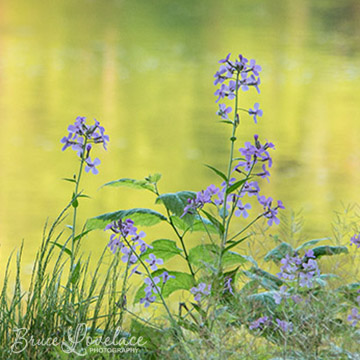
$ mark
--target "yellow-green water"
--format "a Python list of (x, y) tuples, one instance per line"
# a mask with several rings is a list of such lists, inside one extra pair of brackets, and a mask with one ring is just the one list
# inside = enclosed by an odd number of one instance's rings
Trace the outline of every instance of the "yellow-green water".
[[(213, 78), (218, 60), (231, 51), (256, 59), (263, 67), (261, 96), (254, 92), (244, 93), (240, 101), (241, 107), (251, 107), (256, 100), (261, 103), (265, 114), (256, 127), (251, 118), (244, 118), (238, 137), (243, 141), (258, 133), (276, 144), (271, 182), (264, 185), (264, 193), (283, 200), (288, 209), (303, 210), (306, 231), (309, 236), (330, 235), (333, 211), (341, 209), (341, 203), (359, 202), (360, 166), (360, 4), (358, 0), (329, 1), (291, 0), (220, 1), (206, 0), (164, 1), (115, 0), (45, 1), (1, 0), (0, 6), (0, 259), (3, 264), (12, 250), (25, 240), (24, 261), (30, 265), (40, 242), (43, 225), (47, 217), (53, 220), (72, 194), (72, 184), (61, 181), (61, 177), (70, 177), (76, 170), (77, 162), (72, 151), (61, 152), (60, 138), (65, 135), (67, 126), (79, 115), (97, 118), (110, 134), (109, 152), (99, 150), (98, 155), (101, 159), (100, 175), (85, 175), (82, 186), (93, 199), (82, 201), (79, 208), (81, 220), (104, 212), (133, 207), (152, 205), (153, 199), (143, 193), (121, 189), (97, 189), (105, 182), (123, 177), (142, 178), (150, 173), (159, 172), (163, 174), (161, 191), (199, 190), (217, 179), (202, 165), (206, 163), (225, 168), (228, 147), (229, 127), (217, 123)], [(108, 239), (103, 233), (96, 233), (85, 239), (87, 248), (98, 255)], [(152, 239), (160, 235), (154, 230), (149, 233)]]

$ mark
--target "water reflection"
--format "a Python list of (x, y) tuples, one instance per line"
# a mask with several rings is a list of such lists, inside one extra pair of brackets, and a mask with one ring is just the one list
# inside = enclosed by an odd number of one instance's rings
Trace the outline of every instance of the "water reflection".
[[(184, 1), (180, 2), (156, 1), (107, 1), (91, 0), (31, 3), (24, 0), (3, 0), (0, 6), (1, 21), (0, 96), (1, 121), (0, 144), (0, 228), (1, 260), (5, 261), (9, 253), (25, 239), (25, 261), (31, 261), (40, 241), (41, 229), (47, 216), (54, 218), (71, 193), (70, 185), (60, 181), (62, 177), (70, 176), (77, 163), (71, 153), (61, 153), (59, 140), (63, 135), (68, 124), (78, 115), (99, 118), (111, 135), (111, 145), (108, 153), (101, 152), (102, 163), (99, 177), (88, 176), (82, 183), (94, 200), (84, 202), (81, 210), (83, 220), (98, 213), (145, 204), (151, 206), (153, 199), (136, 192), (97, 190), (102, 183), (121, 177), (141, 178), (152, 172), (161, 172), (163, 176), (162, 191), (198, 190), (215, 179), (201, 164), (209, 163), (222, 168), (227, 148), (228, 128), (216, 123), (212, 78), (218, 59), (228, 52), (241, 52), (257, 59), (264, 67), (261, 99), (252, 92), (240, 99), (244, 108), (259, 100), (266, 114), (257, 127), (244, 117), (240, 137), (243, 141), (256, 132), (277, 144), (272, 180), (265, 190), (274, 197), (283, 199), (288, 208), (303, 209), (309, 236), (329, 234), (333, 210), (338, 209), (341, 202), (359, 201), (358, 186), (360, 178), (359, 121), (360, 81), (359, 66), (360, 4), (357, 0), (312, 2), (307, 0), (289, 1)], [(88, 237), (89, 250), (98, 251), (98, 242)], [(102, 233), (98, 237), (107, 243)]]

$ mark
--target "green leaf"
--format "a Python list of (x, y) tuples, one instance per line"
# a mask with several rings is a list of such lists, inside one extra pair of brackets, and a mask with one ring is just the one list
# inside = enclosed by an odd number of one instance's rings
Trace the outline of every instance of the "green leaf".
[(297, 248), (296, 249), (297, 252), (301, 250), (310, 246), (316, 245), (318, 243), (325, 240), (329, 240), (331, 238), (323, 238), (319, 239), (314, 239), (307, 241), (302, 244)]
[(212, 215), (206, 211), (204, 210), (202, 210), (202, 211), (211, 223), (217, 228), (219, 233), (222, 234), (224, 233), (224, 228), (223, 224), (219, 221)]
[(324, 245), (322, 246), (316, 247), (312, 249), (316, 258), (327, 255), (328, 256), (339, 254), (343, 253), (346, 254), (349, 252), (347, 247), (345, 246), (334, 246)]
[(269, 261), (271, 260), (275, 262), (275, 263), (279, 263), (281, 259), (283, 259), (287, 254), (291, 256), (294, 252), (294, 250), (290, 244), (283, 242), (282, 243), (272, 250), (265, 255), (264, 260), (268, 262)]
[(70, 280), (72, 284), (76, 284), (79, 278), (80, 274), (80, 261), (79, 261), (74, 268), (72, 272)]
[[(153, 278), (160, 275), (166, 271), (167, 271), (169, 275), (175, 276), (175, 278), (170, 278), (163, 286), (161, 277), (158, 285), (162, 291), (162, 295), (165, 299), (174, 292), (178, 290), (188, 290), (194, 286), (194, 282), (191, 275), (183, 272), (174, 271), (170, 271), (165, 269), (158, 269), (151, 274)], [(144, 283), (138, 290), (135, 296), (134, 300), (134, 304), (138, 303), (141, 298), (145, 297), (145, 287), (148, 286)], [(159, 295), (156, 295), (157, 299), (159, 299)]]
[(135, 189), (144, 189), (149, 190), (155, 193), (155, 189), (154, 185), (145, 180), (138, 180), (127, 178), (123, 178), (117, 180), (106, 183), (101, 187), (103, 187), (107, 186), (116, 187), (127, 187)]
[(80, 234), (78, 235), (74, 238), (74, 242), (78, 241), (79, 240), (83, 237), (88, 233), (92, 231), (93, 230), (90, 229), (86, 230)]
[(156, 183), (161, 179), (162, 175), (160, 173), (156, 173), (152, 175), (150, 175), (146, 178), (144, 179), (151, 183)]
[(62, 178), (62, 180), (74, 183), (76, 183), (76, 180), (71, 178)]
[(265, 308), (266, 310), (270, 310), (274, 311), (277, 306), (275, 303), (274, 296), (276, 292), (274, 291), (268, 291), (260, 293), (249, 295), (246, 300), (251, 304), (252, 304), (253, 309), (261, 309)]
[(160, 213), (150, 209), (140, 208), (134, 208), (127, 210), (120, 210), (115, 212), (107, 213), (98, 216), (93, 218), (88, 219), (86, 226), (87, 230), (104, 229), (106, 225), (113, 221), (121, 219), (129, 218), (134, 221), (135, 225), (146, 226), (151, 226), (157, 224), (162, 221), (166, 221), (168, 219)]
[(208, 220), (204, 218), (197, 215), (195, 215), (192, 224), (190, 224), (190, 225), (181, 218), (176, 216), (171, 216), (172, 221), (176, 228), (185, 232), (186, 231), (196, 232), (200, 231), (202, 232), (209, 231), (209, 233), (214, 234), (218, 234), (218, 229)]
[(70, 256), (72, 255), (72, 254), (71, 250), (70, 250), (62, 245), (58, 243), (50, 241), (52, 242), (49, 243), (51, 243), (58, 247), (62, 250), (67, 254)]
[(224, 123), (228, 124), (233, 125), (233, 122), (228, 120), (221, 120), (218, 122), (223, 123)]
[(248, 235), (236, 241), (229, 241), (228, 243), (229, 245), (223, 250), (226, 251), (227, 251), (244, 241), (252, 235)]
[(213, 171), (220, 177), (225, 181), (227, 181), (227, 177), (224, 173), (212, 166), (208, 165), (205, 164), (205, 166), (212, 170)]
[(266, 271), (256, 267), (253, 267), (247, 271), (243, 271), (243, 273), (251, 279), (253, 280), (257, 280), (262, 287), (268, 290), (275, 290), (279, 289), (280, 286), (283, 285), (283, 281), (275, 276), (267, 272)]
[(76, 208), (78, 207), (78, 202), (77, 198), (79, 195), (75, 197), (75, 195), (73, 192), (72, 200), (73, 198), (72, 205), (75, 209)]
[(229, 194), (236, 190), (237, 189), (241, 186), (247, 181), (248, 181), (248, 178), (244, 179), (238, 181), (232, 185), (227, 189), (227, 194)]
[[(219, 259), (220, 247), (214, 244), (203, 244), (194, 247), (189, 251), (188, 258), (190, 263), (198, 267), (209, 266), (211, 267), (216, 265)], [(227, 251), (222, 258), (222, 262), (224, 266), (229, 266), (243, 264), (249, 261), (249, 257), (241, 255), (235, 252)]]
[[(184, 214), (184, 209), (188, 204), (188, 199), (192, 199), (196, 197), (196, 193), (191, 191), (183, 191), (175, 193), (168, 193), (158, 196), (155, 202), (157, 204), (162, 204), (173, 214), (180, 217)], [(194, 220), (194, 215), (188, 214), (181, 218), (187, 223), (192, 224)]]
[(141, 256), (141, 258), (147, 258), (150, 253), (154, 254), (157, 258), (161, 258), (165, 261), (173, 257), (182, 253), (183, 251), (179, 248), (177, 246), (175, 241), (167, 239), (159, 239), (154, 241), (150, 244), (153, 248), (148, 248)]

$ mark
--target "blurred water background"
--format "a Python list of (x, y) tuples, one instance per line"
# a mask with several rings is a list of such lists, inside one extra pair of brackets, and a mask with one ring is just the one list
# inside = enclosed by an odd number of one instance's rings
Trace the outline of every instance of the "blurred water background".
[[(109, 151), (97, 150), (102, 162), (99, 176), (88, 175), (83, 178), (82, 186), (93, 199), (82, 200), (79, 208), (81, 221), (102, 213), (131, 207), (152, 206), (154, 199), (145, 193), (120, 189), (98, 189), (105, 182), (124, 177), (142, 178), (155, 171), (164, 174), (160, 185), (161, 191), (200, 190), (218, 179), (202, 165), (207, 162), (224, 170), (228, 148), (229, 127), (217, 122), (213, 80), (218, 60), (230, 52), (255, 59), (263, 66), (261, 96), (252, 91), (241, 96), (240, 105), (247, 108), (259, 101), (265, 113), (256, 127), (251, 118), (244, 117), (239, 133), (241, 143), (257, 133), (275, 143), (274, 165), (270, 184), (264, 183), (264, 193), (284, 202), (288, 209), (301, 210), (306, 220), (304, 229), (309, 237), (330, 236), (334, 210), (341, 210), (341, 205), (360, 201), (360, 2), (356, 0), (331, 1), (289, 0), (218, 1), (210, 0), (155, 1), (137, 0), (78, 0), (46, 1), (0, 0), (0, 260), (3, 265), (10, 253), (25, 241), (24, 262), (30, 265), (41, 240), (43, 226), (47, 218), (53, 220), (72, 195), (72, 184), (61, 181), (62, 177), (71, 177), (79, 165), (72, 151), (61, 152), (60, 138), (67, 134), (66, 127), (79, 115), (98, 119), (110, 135)], [(84, 239), (85, 249), (99, 255), (107, 242), (107, 236), (98, 231)], [(158, 230), (149, 230), (149, 237), (156, 238)]]

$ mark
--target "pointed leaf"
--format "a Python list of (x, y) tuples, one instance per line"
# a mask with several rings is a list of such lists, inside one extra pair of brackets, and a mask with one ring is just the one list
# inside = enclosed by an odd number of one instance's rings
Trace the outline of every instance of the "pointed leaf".
[(208, 219), (218, 230), (220, 234), (223, 234), (224, 232), (224, 228), (223, 224), (219, 221), (212, 215), (206, 211), (204, 210), (202, 210), (202, 211)]
[(335, 246), (323, 245), (325, 246), (320, 246), (312, 249), (316, 258), (327, 255), (328, 256), (340, 254), (344, 253), (346, 254), (349, 252), (347, 247), (345, 246)]
[(301, 250), (310, 246), (316, 245), (318, 243), (325, 240), (330, 240), (330, 238), (323, 238), (319, 239), (314, 239), (307, 241), (302, 244), (297, 248), (296, 249), (297, 252)]
[[(162, 204), (173, 214), (180, 217), (184, 214), (184, 209), (188, 204), (188, 199), (192, 199), (196, 197), (196, 193), (191, 191), (183, 191), (175, 193), (168, 193), (161, 195), (156, 199), (155, 204)], [(192, 224), (194, 220), (194, 215), (188, 214), (180, 218), (189, 224)]]
[(214, 234), (218, 234), (218, 229), (208, 220), (204, 218), (197, 215), (198, 216), (194, 216), (194, 219), (192, 224), (190, 224), (190, 225), (181, 218), (176, 216), (171, 216), (173, 223), (178, 229), (183, 231), (198, 232), (200, 231), (203, 232), (209, 231), (209, 233)]
[(222, 172), (214, 167), (205, 164), (205, 166), (212, 170), (213, 171), (220, 177), (225, 181), (227, 181), (227, 176)]
[[(153, 278), (160, 275), (166, 271), (167, 271), (169, 275), (175, 276), (175, 278), (171, 278), (162, 286), (162, 278), (160, 278), (160, 283), (157, 285), (161, 288), (162, 296), (165, 298), (172, 294), (174, 292), (178, 290), (188, 290), (194, 286), (194, 282), (191, 275), (183, 272), (174, 271), (170, 271), (165, 269), (158, 269), (151, 274)], [(141, 298), (145, 297), (145, 288), (148, 286), (144, 283), (138, 290), (135, 296), (134, 300), (134, 304), (138, 303)], [(159, 299), (159, 295), (156, 295), (157, 299)]]
[(279, 263), (281, 259), (283, 259), (287, 254), (291, 256), (294, 252), (294, 250), (290, 244), (283, 242), (282, 243), (272, 250), (265, 255), (264, 260), (268, 262), (269, 261), (271, 260), (275, 262), (275, 263)]
[(145, 180), (138, 180), (127, 178), (123, 178), (117, 180), (106, 183), (101, 187), (103, 187), (107, 186), (114, 187), (127, 187), (135, 189), (144, 189), (149, 190), (153, 192), (155, 192), (155, 190), (154, 185)]
[(232, 185), (227, 189), (227, 194), (230, 194), (236, 190), (241, 186), (247, 181), (248, 181), (248, 178), (244, 179), (238, 181)]
[(149, 254), (154, 254), (157, 258), (161, 258), (165, 261), (173, 257), (182, 253), (183, 251), (179, 248), (177, 246), (175, 241), (167, 239), (160, 239), (153, 241), (150, 245), (154, 248), (149, 248), (141, 255), (141, 259), (142, 258), (148, 257)]
[(72, 255), (72, 254), (71, 250), (70, 250), (62, 245), (58, 243), (50, 241), (52, 242), (49, 243), (51, 243), (58, 247), (62, 250), (67, 254), (70, 256)]
[(76, 183), (76, 180), (71, 178), (63, 178), (62, 180), (74, 183)]
[[(194, 265), (199, 267), (208, 266), (213, 266), (217, 264), (219, 257), (220, 247), (216, 245), (212, 244), (203, 244), (194, 247), (189, 251), (188, 258), (190, 263)], [(234, 252), (229, 251), (224, 254), (222, 258), (222, 262), (224, 266), (229, 266), (242, 264), (248, 262), (249, 258)]]
[(163, 215), (155, 211), (150, 209), (140, 208), (135, 208), (133, 209), (125, 210), (121, 210), (114, 212), (103, 214), (93, 218), (89, 219), (86, 224), (86, 228), (89, 230), (104, 229), (106, 225), (113, 221), (121, 219), (129, 218), (134, 221), (135, 225), (146, 226), (151, 226), (157, 224), (162, 221), (166, 221), (168, 219)]

